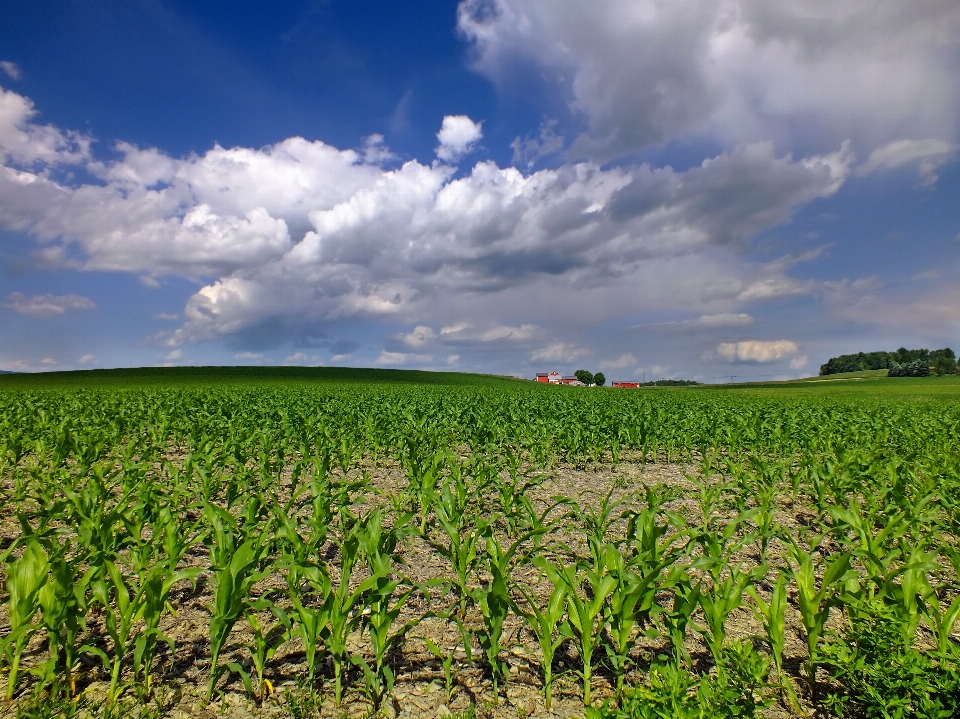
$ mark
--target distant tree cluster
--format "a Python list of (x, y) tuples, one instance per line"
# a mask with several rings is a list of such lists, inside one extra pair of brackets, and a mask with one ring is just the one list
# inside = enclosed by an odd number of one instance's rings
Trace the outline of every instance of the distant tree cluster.
[(918, 377), (929, 376), (931, 372), (928, 362), (924, 360), (916, 360), (903, 364), (892, 362), (888, 372), (888, 376), (893, 377)]
[(605, 375), (601, 372), (593, 374), (586, 370), (580, 369), (575, 371), (574, 375), (580, 383), (588, 386), (592, 385), (601, 386), (605, 385)]
[(894, 352), (874, 352), (843, 355), (832, 358), (820, 368), (820, 376), (842, 373), (885, 369), (889, 369), (889, 376), (929, 376), (932, 372), (938, 375), (951, 374), (958, 372), (956, 356), (950, 348), (936, 350), (920, 349), (909, 350), (902, 347)]

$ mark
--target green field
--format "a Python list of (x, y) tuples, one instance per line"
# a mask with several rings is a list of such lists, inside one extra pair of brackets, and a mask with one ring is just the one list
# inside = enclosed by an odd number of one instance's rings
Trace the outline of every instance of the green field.
[(0, 562), (4, 591), (0, 628), (5, 687), (12, 716), (410, 716), (418, 715), (647, 717), (766, 716), (950, 716), (960, 703), (960, 411), (958, 378), (859, 378), (635, 390), (548, 387), (510, 378), (444, 373), (315, 368), (173, 368), (0, 376)]

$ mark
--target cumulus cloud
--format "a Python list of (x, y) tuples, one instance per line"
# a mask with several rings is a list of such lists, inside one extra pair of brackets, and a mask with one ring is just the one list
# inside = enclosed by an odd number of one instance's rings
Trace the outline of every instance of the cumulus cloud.
[(6, 302), (2, 306), (24, 315), (35, 317), (49, 317), (61, 315), (68, 311), (91, 311), (96, 309), (97, 305), (91, 300), (85, 297), (71, 294), (58, 296), (51, 294), (37, 295), (29, 297), (19, 292), (14, 292), (9, 295)]
[(910, 163), (917, 162), (923, 185), (933, 185), (938, 180), (937, 169), (956, 154), (958, 146), (938, 139), (918, 140), (898, 140), (873, 150), (867, 160), (857, 168), (857, 175), (867, 175), (877, 171), (896, 168)]
[(440, 131), (436, 134), (439, 144), (436, 150), (437, 157), (444, 162), (455, 162), (464, 156), (473, 152), (482, 136), (482, 123), (474, 123), (468, 116), (462, 115), (456, 116), (444, 116)]
[(601, 367), (619, 369), (631, 367), (636, 367), (638, 363), (637, 357), (631, 353), (625, 353), (616, 359), (611, 361), (605, 361), (601, 362)]
[(401, 336), (401, 341), (409, 347), (420, 347), (429, 340), (436, 336), (432, 329), (427, 326), (418, 326), (411, 332)]
[(639, 325), (630, 328), (637, 331), (647, 330), (664, 331), (688, 331), (719, 329), (752, 325), (756, 319), (747, 313), (718, 313), (720, 314), (702, 315), (696, 319)]
[[(797, 159), (766, 142), (739, 145), (686, 170), (642, 164), (605, 168), (586, 162), (526, 173), (485, 160), (457, 178), (449, 165), (411, 160), (391, 169), (379, 166), (381, 155), (334, 148), (294, 137), (261, 149), (215, 147), (205, 154), (173, 159), (160, 151), (119, 142), (115, 162), (83, 161), (98, 182), (65, 182), (37, 167), (0, 167), (0, 226), (31, 233), (42, 243), (41, 258), (49, 264), (86, 270), (120, 270), (151, 278), (172, 274), (203, 282), (186, 304), (181, 327), (153, 338), (169, 346), (220, 339), (271, 326), (276, 336), (349, 318), (376, 318), (401, 324), (412, 319), (441, 338), (478, 342), (513, 341), (543, 342), (532, 325), (444, 316), (445, 298), (473, 293), (489, 298), (543, 282), (575, 289), (612, 285), (621, 277), (661, 276), (681, 257), (700, 257), (698, 266), (707, 267), (707, 253), (726, 245), (746, 246), (757, 233), (788, 220), (799, 206), (835, 193), (848, 177), (853, 159), (848, 147)], [(725, 313), (737, 304), (816, 292), (817, 284), (786, 277), (783, 263), (765, 265), (712, 262), (695, 288), (700, 304), (721, 304)], [(479, 123), (445, 123), (441, 147), (466, 148), (480, 136)], [(400, 342), (411, 349), (439, 340), (424, 334)], [(38, 127), (24, 115), (27, 136)], [(66, 163), (72, 150), (58, 149)], [(423, 315), (428, 307), (439, 320)]]
[(716, 356), (728, 362), (749, 362), (766, 363), (782, 359), (797, 352), (798, 348), (795, 343), (787, 340), (771, 341), (763, 341), (751, 340), (733, 343), (729, 342), (721, 343), (716, 350)]
[(37, 113), (32, 102), (28, 98), (0, 87), (0, 161), (25, 166), (41, 163), (51, 165), (74, 164), (90, 158), (90, 138), (77, 132), (63, 132), (50, 125), (39, 125), (33, 121)]
[(575, 344), (559, 341), (555, 341), (546, 346), (534, 351), (530, 355), (531, 361), (545, 361), (558, 362), (571, 361), (583, 356), (588, 353), (586, 349)]
[(240, 352), (235, 354), (235, 359), (240, 360), (244, 360), (253, 361), (263, 359), (263, 353), (244, 351), (246, 352)]
[(18, 65), (11, 61), (3, 60), (5, 61), (0, 61), (0, 70), (10, 78), (15, 81), (21, 79), (21, 71)]
[(804, 367), (808, 364), (808, 357), (805, 355), (798, 357), (791, 360), (789, 365), (792, 370), (798, 370)]
[(564, 139), (555, 133), (555, 129), (558, 124), (556, 120), (551, 120), (541, 124), (538, 135), (521, 139), (518, 135), (510, 145), (513, 152), (512, 164), (524, 164), (530, 170), (539, 160), (559, 152), (564, 146)]
[(94, 355), (90, 354), (85, 354), (77, 360), (78, 364), (83, 365), (89, 365), (97, 363), (97, 359)]
[(415, 363), (421, 363), (431, 362), (434, 358), (430, 355), (411, 353), (400, 353), (383, 350), (375, 362), (377, 366), (400, 366)]
[(603, 160), (662, 143), (679, 136), (706, 135), (728, 143), (782, 137), (835, 144), (849, 136), (874, 146), (905, 135), (942, 137), (954, 134), (960, 91), (956, 82), (956, 38), (960, 32), (960, 7), (955, 3), (927, 0), (906, 5), (874, 0), (852, 3), (811, 3), (800, 0), (734, 0), (673, 3), (650, 0), (461, 0), (458, 10), (458, 29), (473, 44), (475, 68), (503, 86), (510, 86), (519, 68), (532, 67), (568, 102), (572, 112), (587, 118), (588, 128), (572, 146), (572, 154)]

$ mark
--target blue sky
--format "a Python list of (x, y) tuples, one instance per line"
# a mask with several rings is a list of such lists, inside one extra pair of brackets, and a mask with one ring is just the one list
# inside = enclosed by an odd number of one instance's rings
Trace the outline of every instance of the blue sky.
[(910, 346), (960, 348), (960, 6), (948, 1), (831, 3), (764, 0), (676, 3), (641, 0), (468, 0), (449, 2), (50, 2), (4, 3), (0, 55), (0, 369), (19, 371), (170, 364), (305, 364), (451, 369), (532, 376), (537, 371), (603, 370), (608, 377), (769, 378), (809, 375), (833, 354)]

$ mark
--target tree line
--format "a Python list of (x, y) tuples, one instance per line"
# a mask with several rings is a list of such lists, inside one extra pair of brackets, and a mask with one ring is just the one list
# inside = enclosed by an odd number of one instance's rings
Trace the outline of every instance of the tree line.
[(958, 373), (957, 359), (953, 351), (949, 348), (935, 350), (921, 349), (907, 349), (902, 347), (893, 352), (881, 351), (843, 355), (831, 358), (820, 367), (820, 376), (842, 373), (885, 369), (889, 370), (888, 376), (928, 376), (932, 373), (939, 376)]

